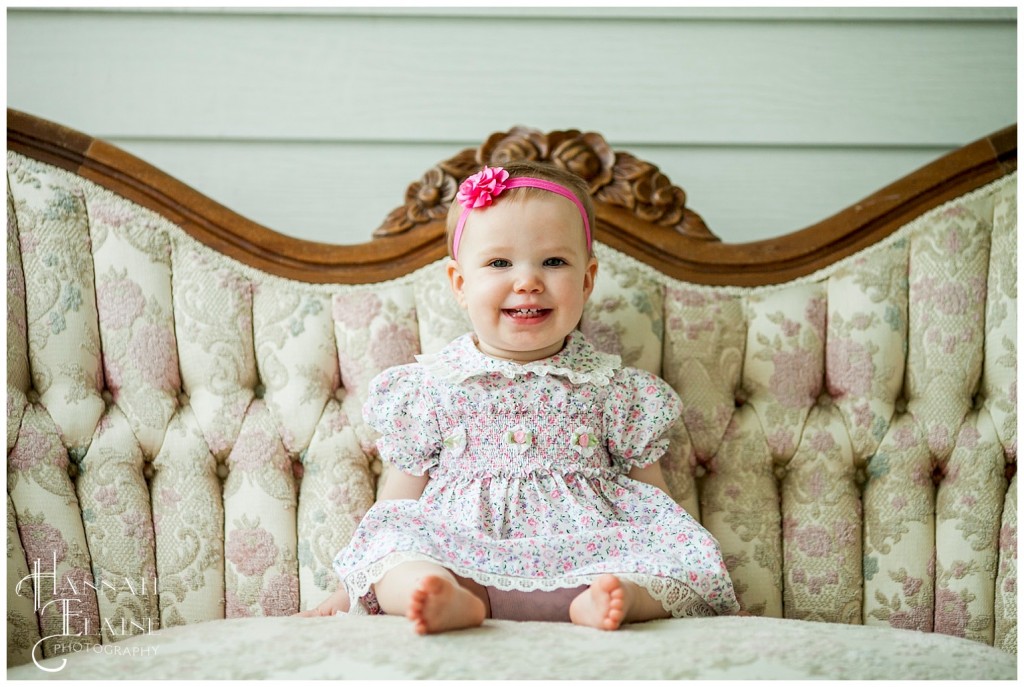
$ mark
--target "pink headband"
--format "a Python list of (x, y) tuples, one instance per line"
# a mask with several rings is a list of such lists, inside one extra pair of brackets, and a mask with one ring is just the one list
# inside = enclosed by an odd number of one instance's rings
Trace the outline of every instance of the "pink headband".
[(592, 243), (591, 231), (585, 207), (574, 193), (567, 188), (555, 182), (532, 177), (517, 177), (510, 179), (507, 171), (500, 167), (492, 168), (485, 166), (481, 171), (471, 176), (461, 184), (456, 198), (464, 208), (459, 218), (453, 237), (452, 255), (457, 260), (458, 249), (465, 224), (471, 210), (489, 206), (494, 202), (494, 198), (506, 190), (521, 187), (532, 187), (555, 193), (572, 201), (580, 212), (583, 221), (588, 251)]

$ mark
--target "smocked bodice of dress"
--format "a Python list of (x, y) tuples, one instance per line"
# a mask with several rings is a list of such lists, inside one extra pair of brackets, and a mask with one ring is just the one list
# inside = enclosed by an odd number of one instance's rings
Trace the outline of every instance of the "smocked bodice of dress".
[(367, 405), (366, 420), (383, 433), (378, 448), (383, 459), (414, 475), (429, 471), (434, 479), (442, 476), (523, 478), (530, 475), (579, 473), (587, 477), (609, 472), (624, 473), (633, 465), (644, 465), (660, 457), (668, 441), (661, 436), (679, 413), (678, 397), (662, 380), (646, 372), (621, 366), (618, 356), (598, 352), (576, 331), (559, 354), (541, 361), (522, 363), (492, 358), (481, 353), (469, 333), (433, 356), (420, 356), (417, 363), (391, 369), (376, 380), (370, 396), (379, 402)]

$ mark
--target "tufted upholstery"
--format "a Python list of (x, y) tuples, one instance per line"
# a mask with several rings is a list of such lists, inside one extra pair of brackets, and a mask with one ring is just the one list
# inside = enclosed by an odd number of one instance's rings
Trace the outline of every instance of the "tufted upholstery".
[[(381, 370), (438, 348), (468, 328), (436, 263), (386, 283), (313, 285), (276, 277), (234, 261), (199, 243), (168, 219), (73, 174), (12, 152), (8, 154), (8, 589), (38, 560), (55, 567), (63, 598), (72, 586), (79, 611), (71, 620), (83, 643), (113, 643), (140, 631), (145, 619), (162, 628), (228, 617), (282, 615), (315, 605), (335, 588), (330, 562), (372, 503), (380, 468), (359, 411), (370, 379)], [(806, 278), (771, 287), (707, 287), (681, 282), (605, 245), (596, 245), (601, 271), (581, 328), (599, 347), (662, 376), (680, 393), (686, 409), (663, 465), (675, 498), (719, 538), (743, 606), (757, 615), (941, 632), (1016, 651), (1016, 176), (1011, 175), (922, 215), (877, 245)], [(61, 614), (51, 605), (36, 623), (31, 596), (8, 594), (8, 665), (24, 663), (38, 638), (60, 633)], [(62, 652), (57, 639), (42, 642), (47, 656)]]

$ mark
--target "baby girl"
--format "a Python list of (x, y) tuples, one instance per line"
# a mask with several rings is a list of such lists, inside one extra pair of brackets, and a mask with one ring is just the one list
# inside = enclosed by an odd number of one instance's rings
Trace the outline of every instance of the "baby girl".
[(474, 329), (437, 353), (382, 372), (372, 383), (363, 416), (381, 435), (377, 445), (381, 458), (391, 465), (378, 502), (366, 514), (348, 546), (334, 559), (340, 590), (306, 616), (346, 611), (405, 615), (420, 634), (478, 626), (487, 618), (562, 620), (605, 630), (657, 618), (738, 613), (739, 607), (715, 538), (670, 498), (658, 461), (668, 446), (667, 431), (681, 413), (680, 399), (666, 383), (648, 372), (622, 366), (618, 357), (596, 351), (577, 329), (599, 269), (592, 247), (593, 206), (584, 181), (552, 165), (516, 162), (504, 169), (486, 167), (463, 183), (449, 215), (448, 282)]

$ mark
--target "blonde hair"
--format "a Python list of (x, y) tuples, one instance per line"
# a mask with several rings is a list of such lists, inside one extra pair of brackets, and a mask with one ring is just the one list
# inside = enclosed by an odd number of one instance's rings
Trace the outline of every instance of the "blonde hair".
[[(502, 168), (509, 174), (509, 178), (526, 177), (538, 178), (562, 185), (577, 197), (585, 209), (589, 226), (593, 228), (595, 224), (593, 202), (586, 182), (574, 173), (548, 162), (528, 161), (523, 160), (507, 164)], [(540, 188), (528, 187), (521, 187), (507, 190), (493, 199), (495, 204), (511, 200), (519, 203), (532, 198), (552, 195), (549, 191)], [(446, 223), (446, 239), (448, 254), (453, 257), (453, 241), (455, 229), (464, 208), (457, 200), (453, 200), (449, 208)], [(592, 247), (588, 246), (588, 253), (592, 255)]]

